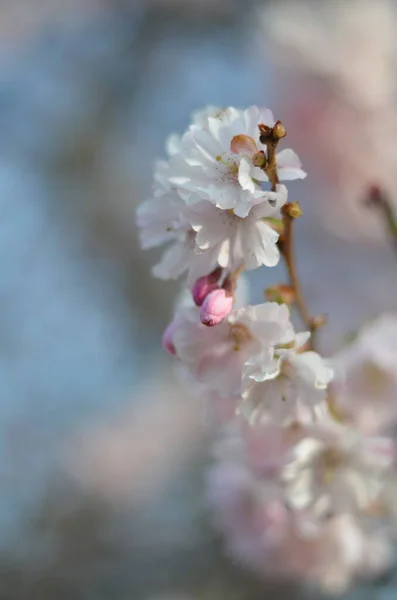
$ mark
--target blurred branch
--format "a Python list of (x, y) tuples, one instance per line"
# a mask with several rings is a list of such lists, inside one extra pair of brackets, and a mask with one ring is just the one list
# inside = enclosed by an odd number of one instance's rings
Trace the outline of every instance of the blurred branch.
[(394, 249), (397, 253), (397, 217), (387, 193), (377, 185), (372, 185), (369, 190), (367, 198), (365, 200), (365, 205), (373, 209), (377, 210), (383, 220), (385, 225)]

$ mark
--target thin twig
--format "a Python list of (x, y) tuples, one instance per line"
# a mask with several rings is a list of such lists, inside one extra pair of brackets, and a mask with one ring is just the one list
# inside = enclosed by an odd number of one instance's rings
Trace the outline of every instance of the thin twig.
[(304, 300), (299, 277), (297, 273), (294, 248), (294, 220), (285, 209), (283, 213), (284, 231), (282, 249), (282, 253), (287, 269), (291, 286), (294, 290), (295, 296), (295, 303), (305, 326), (311, 333), (311, 337), (308, 344), (310, 349), (314, 349), (316, 340), (315, 339), (315, 335), (317, 328), (316, 321), (312, 318)]
[(386, 192), (377, 185), (374, 185), (369, 188), (367, 197), (365, 200), (365, 204), (371, 208), (378, 210), (385, 223), (393, 248), (397, 253), (397, 220), (396, 215), (389, 198)]
[[(315, 334), (317, 329), (321, 324), (321, 319), (312, 318), (304, 300), (301, 288), (300, 281), (297, 271), (295, 259), (294, 244), (294, 218), (290, 213), (291, 203), (287, 203), (283, 208), (282, 213), (283, 223), (284, 227), (280, 249), (285, 262), (291, 287), (293, 288), (295, 297), (294, 301), (305, 327), (310, 331), (311, 335), (307, 348), (314, 349), (315, 345)], [(270, 131), (268, 137), (265, 141), (267, 148), (267, 162), (264, 168), (268, 176), (272, 186), (272, 191), (276, 191), (279, 180), (277, 172), (276, 156), (276, 152), (279, 141)]]

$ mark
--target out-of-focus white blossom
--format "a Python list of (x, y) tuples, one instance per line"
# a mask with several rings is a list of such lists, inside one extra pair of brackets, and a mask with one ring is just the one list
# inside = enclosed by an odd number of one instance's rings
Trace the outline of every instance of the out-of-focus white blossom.
[(286, 486), (286, 494), (288, 505), (300, 510), (310, 508), (319, 518), (325, 514), (339, 514), (370, 510), (377, 501), (394, 458), (394, 450), (392, 441), (386, 438), (363, 438), (357, 431), (342, 427), (329, 427), (321, 425), (313, 428), (308, 437), (301, 441), (292, 449), (291, 456), (282, 476)]
[[(343, 592), (357, 577), (378, 575), (389, 567), (391, 559), (391, 544), (387, 530), (378, 525), (376, 518), (371, 519), (371, 510), (365, 515), (356, 510), (339, 510), (347, 489), (371, 490), (371, 500), (379, 486), (370, 487), (377, 469), (384, 475), (389, 463), (377, 446), (367, 448), (363, 459), (355, 443), (348, 449), (348, 443), (337, 450), (342, 452), (340, 463), (310, 449), (310, 427), (276, 427), (266, 422), (253, 427), (239, 427), (240, 435), (235, 428), (217, 444), (215, 455), (215, 463), (209, 470), (207, 480), (209, 500), (214, 508), (218, 527), (225, 533), (228, 549), (233, 557), (265, 577), (282, 577), (310, 580), (333, 592)], [(339, 489), (341, 499), (335, 492), (332, 508), (327, 499), (313, 493), (314, 482), (322, 490)], [(308, 468), (308, 476), (305, 480), (305, 467), (296, 468), (296, 456), (299, 452), (306, 458), (316, 456), (316, 460)], [(297, 503), (308, 490), (316, 497), (316, 503)], [(290, 481), (295, 481), (296, 489), (292, 491)], [(370, 481), (365, 481), (365, 475), (370, 475)], [(315, 478), (312, 470), (315, 464)]]
[(340, 418), (367, 433), (376, 433), (384, 431), (392, 431), (397, 423), (397, 317), (392, 314), (386, 314), (363, 327), (358, 334), (354, 341), (332, 358), (338, 375), (331, 387), (331, 395), (330, 400), (332, 407)]

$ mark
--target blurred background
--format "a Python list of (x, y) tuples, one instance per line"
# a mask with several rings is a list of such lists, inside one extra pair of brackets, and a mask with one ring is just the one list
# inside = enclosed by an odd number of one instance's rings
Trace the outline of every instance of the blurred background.
[[(208, 104), (243, 107), (253, 104), (269, 106), (288, 128), (288, 142), (299, 154), (309, 175), (307, 181), (291, 186), (292, 198), (300, 201), (304, 214), (297, 227), (298, 263), (311, 312), (325, 312), (330, 320), (321, 337), (322, 350), (331, 355), (362, 322), (397, 307), (397, 261), (381, 212), (364, 204), (371, 186), (380, 186), (392, 204), (397, 202), (396, 6), (392, 0), (266, 1), (242, 0), (0, 0), (0, 600), (108, 600), (223, 600), (314, 596), (290, 586), (260, 583), (228, 561), (206, 508), (203, 474), (210, 458), (209, 443), (216, 430), (205, 408), (178, 379), (172, 362), (161, 354), (159, 338), (171, 315), (181, 284), (154, 281), (149, 271), (158, 255), (140, 251), (135, 222), (136, 205), (150, 195), (153, 160), (163, 156), (165, 137), (188, 126), (190, 112)], [(252, 273), (248, 282), (253, 303), (261, 301), (265, 286), (283, 280), (282, 268)], [(358, 598), (393, 598), (393, 576), (356, 592)]]

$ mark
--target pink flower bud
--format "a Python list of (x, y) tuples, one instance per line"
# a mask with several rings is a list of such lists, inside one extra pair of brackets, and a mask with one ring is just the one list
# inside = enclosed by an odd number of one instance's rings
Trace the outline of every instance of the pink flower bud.
[(233, 137), (230, 148), (232, 153), (241, 154), (245, 154), (251, 156), (258, 151), (255, 140), (251, 137), (242, 133), (241, 135), (237, 135)]
[(202, 323), (207, 326), (214, 326), (222, 322), (232, 310), (234, 297), (230, 293), (223, 289), (217, 289), (208, 294), (202, 305), (200, 313), (200, 318)]
[(219, 287), (217, 282), (219, 277), (215, 277), (211, 272), (211, 274), (200, 277), (195, 283), (192, 289), (192, 294), (194, 302), (197, 306), (201, 306), (208, 294), (215, 290)]
[(177, 328), (177, 324), (175, 318), (167, 327), (163, 334), (162, 341), (162, 347), (168, 354), (172, 355), (176, 355), (176, 351), (175, 347), (173, 343), (173, 337)]

